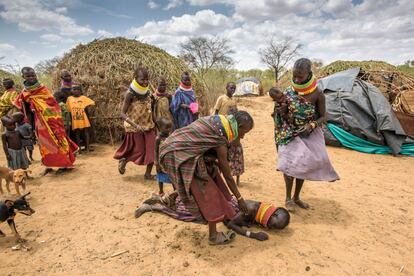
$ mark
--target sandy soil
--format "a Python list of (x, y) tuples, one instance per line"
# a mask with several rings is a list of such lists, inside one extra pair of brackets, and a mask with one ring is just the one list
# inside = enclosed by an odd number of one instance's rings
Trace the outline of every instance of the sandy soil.
[[(159, 214), (147, 213), (137, 220), (133, 218), (134, 208), (158, 188), (156, 183), (143, 180), (144, 167), (128, 165), (126, 174), (122, 176), (117, 172), (117, 162), (111, 158), (115, 149), (109, 146), (95, 146), (96, 151), (88, 156), (79, 156), (75, 171), (61, 175), (38, 176), (42, 170), (38, 161), (33, 167), (35, 179), (27, 184), (32, 194), (29, 202), (36, 211), (32, 217), (16, 216), (18, 230), (28, 241), (31, 251), (11, 251), (14, 242), (7, 224), (0, 224), (1, 229), (9, 236), (0, 239), (0, 275), (47, 274), (144, 275), (222, 275), (414, 275), (414, 191), (413, 178), (414, 158), (385, 156), (364, 154), (340, 148), (328, 148), (331, 159), (342, 180), (335, 183), (304, 183), (303, 199), (312, 205), (312, 209), (294, 214), (287, 230), (270, 232), (270, 240), (261, 242), (238, 236), (232, 245), (211, 248), (207, 242), (207, 226), (181, 222)], [(242, 100), (241, 105), (253, 115), (256, 123), (254, 130), (243, 140), (247, 171), (242, 177), (241, 193), (246, 198), (282, 204), (285, 196), (282, 175), (275, 170), (276, 156), (273, 141), (273, 125), (271, 117), (271, 102), (265, 98)], [(0, 156), (1, 164), (5, 164), (4, 154)], [(126, 252), (116, 257), (110, 256), (120, 252)]]

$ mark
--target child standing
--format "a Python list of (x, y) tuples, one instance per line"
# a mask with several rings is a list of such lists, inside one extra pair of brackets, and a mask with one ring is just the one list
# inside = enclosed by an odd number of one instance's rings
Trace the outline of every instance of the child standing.
[(166, 118), (161, 118), (157, 120), (157, 126), (159, 130), (159, 133), (155, 141), (155, 162), (157, 173), (157, 179), (159, 186), (159, 195), (162, 196), (164, 195), (163, 186), (164, 183), (172, 183), (170, 179), (169, 178), (168, 174), (162, 171), (162, 169), (159, 163), (159, 149), (161, 145), (170, 134), (172, 131), (172, 122), (170, 119)]
[(89, 132), (91, 124), (88, 118), (88, 107), (95, 104), (93, 100), (83, 95), (82, 94), (82, 89), (80, 85), (72, 85), (72, 96), (68, 97), (66, 104), (68, 110), (71, 114), (72, 120), (72, 129), (75, 133), (76, 137), (76, 143), (80, 148), (80, 137), (83, 132), (85, 145), (85, 149), (86, 153), (89, 153), (90, 134)]
[(26, 152), (23, 146), (22, 137), (20, 133), (16, 129), (15, 122), (12, 118), (7, 116), (2, 116), (1, 121), (6, 130), (2, 135), (3, 149), (7, 158), (8, 163), (8, 167), (13, 170), (22, 169), (27, 169), (29, 166), (29, 161), (26, 155)]
[(170, 105), (172, 100), (172, 96), (166, 91), (167, 85), (166, 81), (162, 76), (158, 81), (158, 85), (157, 90), (154, 95), (155, 102), (154, 103), (154, 120), (156, 123), (159, 119), (163, 118), (168, 118), (172, 123), (173, 119), (173, 118), (172, 114), (170, 110)]
[(34, 143), (33, 141), (34, 137), (32, 127), (28, 123), (24, 121), (25, 117), (23, 113), (21, 112), (14, 112), (12, 116), (13, 119), (16, 123), (16, 130), (21, 134), (23, 147), (25, 150), (29, 152), (29, 157), (31, 161), (34, 161), (33, 157)]
[[(232, 176), (235, 176), (237, 185), (240, 185), (240, 177), (244, 172), (244, 157), (242, 144), (240, 143), (239, 138), (231, 144), (228, 153), (229, 159), (229, 163), (231, 170)], [(228, 82), (226, 86), (226, 94), (219, 97), (216, 102), (214, 109), (215, 111), (215, 115), (227, 115), (235, 113), (237, 110), (237, 104), (233, 97), (233, 95), (236, 89), (236, 86), (234, 82)]]
[(67, 137), (70, 137), (70, 133), (72, 124), (72, 120), (70, 112), (68, 110), (66, 103), (67, 98), (66, 97), (64, 93), (60, 91), (59, 91), (54, 94), (55, 98), (59, 105), (61, 109), (61, 113), (64, 124), (65, 130)]
[(215, 113), (215, 115), (227, 115), (231, 109), (237, 109), (237, 104), (233, 97), (234, 92), (235, 94), (236, 86), (234, 82), (228, 82), (226, 86), (226, 94), (223, 95), (219, 97), (218, 98), (214, 107)]

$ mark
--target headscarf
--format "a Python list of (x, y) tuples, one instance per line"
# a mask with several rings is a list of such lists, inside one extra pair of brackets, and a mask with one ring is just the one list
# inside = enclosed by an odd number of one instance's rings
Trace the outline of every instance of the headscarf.
[(238, 125), (236, 120), (234, 116), (232, 115), (225, 116), (223, 115), (215, 115), (213, 121), (216, 126), (217, 126), (219, 130), (221, 135), (223, 136), (230, 142), (237, 138), (238, 136)]

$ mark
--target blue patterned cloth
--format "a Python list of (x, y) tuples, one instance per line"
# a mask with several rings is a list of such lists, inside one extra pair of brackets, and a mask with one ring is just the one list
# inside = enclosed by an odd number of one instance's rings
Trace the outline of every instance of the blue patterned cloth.
[(183, 104), (189, 105), (192, 103), (196, 102), (195, 94), (193, 90), (185, 91), (179, 87), (176, 91), (171, 103), (171, 111), (173, 115), (176, 128), (177, 129), (187, 126), (193, 122), (198, 119), (198, 115), (193, 114), (190, 109), (179, 107)]
[(172, 183), (168, 175), (169, 174), (167, 174), (163, 172), (159, 172), (156, 177), (158, 182), (167, 183)]

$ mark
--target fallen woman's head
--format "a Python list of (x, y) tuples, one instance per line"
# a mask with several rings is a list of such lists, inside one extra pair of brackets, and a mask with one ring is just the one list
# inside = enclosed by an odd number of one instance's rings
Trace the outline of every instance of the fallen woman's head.
[(290, 215), (288, 211), (285, 208), (279, 207), (272, 215), (269, 219), (267, 225), (268, 228), (271, 229), (283, 229), (289, 224), (290, 220)]

